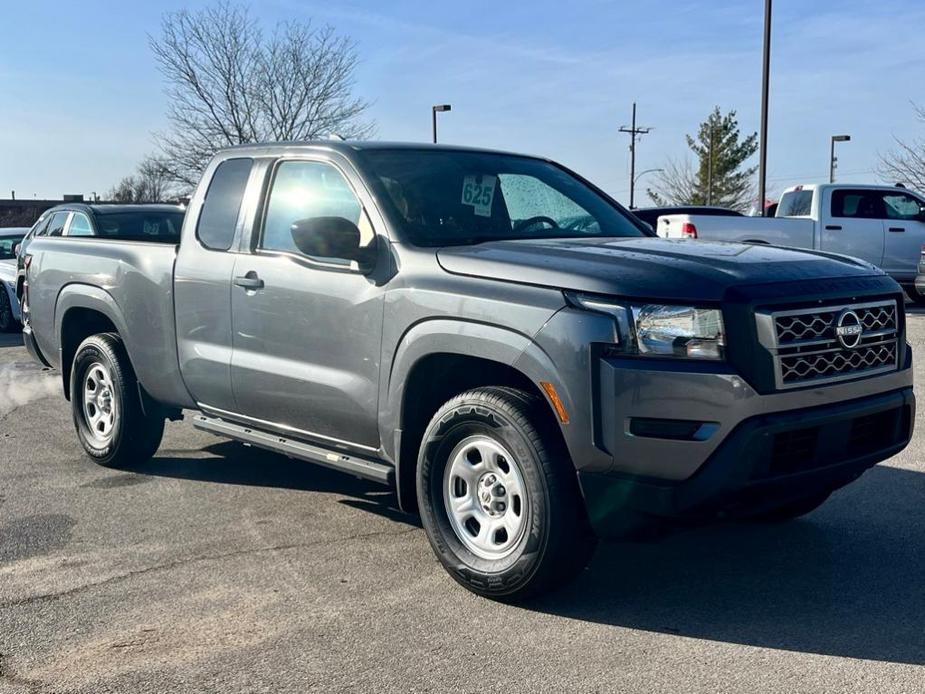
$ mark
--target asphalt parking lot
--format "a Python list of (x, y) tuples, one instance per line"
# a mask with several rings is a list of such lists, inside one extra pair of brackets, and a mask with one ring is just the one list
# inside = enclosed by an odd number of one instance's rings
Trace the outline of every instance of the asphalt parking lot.
[[(188, 423), (171, 424), (157, 458), (134, 472), (101, 469), (83, 457), (55, 376), (31, 364), (18, 336), (0, 336), (0, 692), (58, 692), (555, 691), (921, 692), (925, 686), (925, 456), (920, 413), (917, 439), (903, 454), (875, 468), (805, 519), (778, 526), (731, 525), (690, 530), (658, 542), (602, 545), (582, 577), (569, 588), (528, 605), (508, 606), (477, 598), (456, 585), (438, 565), (416, 520), (398, 513), (392, 496), (376, 485), (195, 432)], [(908, 319), (919, 384), (925, 363), (925, 312)]]

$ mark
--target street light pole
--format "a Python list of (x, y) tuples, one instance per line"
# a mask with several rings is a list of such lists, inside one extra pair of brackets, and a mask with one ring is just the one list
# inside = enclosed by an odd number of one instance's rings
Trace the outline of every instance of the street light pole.
[(767, 151), (768, 117), (769, 83), (770, 52), (771, 30), (772, 0), (765, 0), (763, 56), (762, 81), (759, 165), (759, 205), (761, 216), (765, 216)]
[(837, 159), (835, 155), (835, 143), (849, 141), (851, 139), (849, 135), (831, 135), (830, 162), (830, 168), (829, 183), (834, 183), (835, 179), (835, 171), (837, 164)]
[(648, 173), (661, 172), (665, 170), (661, 168), (652, 168), (644, 170), (635, 176), (634, 181), (634, 185), (644, 175)]
[(709, 132), (709, 144), (708, 177), (707, 205), (713, 205), (713, 167), (714, 145), (714, 127), (711, 121)]
[(432, 106), (432, 131), (433, 143), (437, 144), (437, 112), (446, 112), (451, 110), (451, 104), (443, 104), (441, 105), (436, 105)]

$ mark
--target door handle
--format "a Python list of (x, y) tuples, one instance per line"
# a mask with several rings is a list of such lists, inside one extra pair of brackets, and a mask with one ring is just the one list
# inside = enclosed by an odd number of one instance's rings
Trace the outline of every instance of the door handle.
[(825, 228), (827, 230), (842, 230), (842, 226), (838, 225), (826, 225)]
[(255, 271), (250, 271), (243, 276), (234, 276), (233, 283), (238, 286), (250, 290), (256, 290), (263, 289), (265, 285), (263, 280), (258, 277)]
[(889, 227), (889, 231), (892, 232), (903, 232), (906, 230), (902, 227)]

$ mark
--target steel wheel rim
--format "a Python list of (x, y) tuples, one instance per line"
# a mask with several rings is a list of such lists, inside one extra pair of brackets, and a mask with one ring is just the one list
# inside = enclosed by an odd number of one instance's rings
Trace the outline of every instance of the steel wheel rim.
[(86, 371), (83, 381), (83, 411), (86, 425), (92, 438), (97, 442), (104, 444), (111, 440), (115, 426), (118, 409), (111, 375), (109, 369), (103, 364), (95, 361)]
[(452, 527), (457, 537), (468, 550), (482, 559), (497, 560), (509, 556), (517, 547), (527, 530), (528, 500), (522, 472), (519, 463), (503, 446), (489, 436), (475, 435), (460, 441), (451, 452), (444, 476), (443, 491), (445, 508)]

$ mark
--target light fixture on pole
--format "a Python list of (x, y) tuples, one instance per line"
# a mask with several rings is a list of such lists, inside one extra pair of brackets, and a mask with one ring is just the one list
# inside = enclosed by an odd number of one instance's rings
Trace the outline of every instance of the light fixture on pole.
[(638, 184), (639, 179), (646, 174), (651, 173), (662, 172), (665, 170), (662, 168), (652, 168), (641, 171), (637, 174), (634, 179), (634, 189), (637, 182)]
[(830, 162), (830, 170), (829, 183), (834, 183), (835, 177), (835, 171), (837, 164), (837, 159), (835, 155), (835, 142), (845, 142), (851, 139), (850, 135), (831, 135)]
[(432, 129), (433, 143), (437, 143), (437, 112), (446, 112), (451, 111), (451, 104), (442, 104), (432, 106)]

